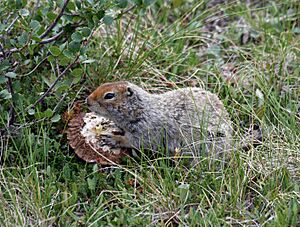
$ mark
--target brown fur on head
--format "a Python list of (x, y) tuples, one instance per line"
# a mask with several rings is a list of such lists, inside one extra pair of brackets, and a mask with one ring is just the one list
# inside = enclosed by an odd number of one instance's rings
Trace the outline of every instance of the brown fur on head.
[(95, 112), (101, 115), (112, 119), (115, 118), (125, 118), (132, 119), (134, 114), (133, 114), (135, 107), (135, 101), (137, 97), (136, 86), (126, 81), (119, 81), (121, 82), (107, 83), (103, 84), (96, 89), (93, 93), (89, 95), (87, 99), (87, 103), (90, 109)]
[[(87, 101), (88, 104), (95, 102), (97, 102), (101, 104), (117, 104), (122, 101), (124, 94), (127, 90), (128, 82), (124, 81), (120, 81), (122, 82), (110, 83), (106, 83), (100, 86), (93, 92), (88, 96)], [(107, 95), (110, 94), (114, 95), (114, 97), (110, 98), (108, 97), (107, 99), (106, 95)]]

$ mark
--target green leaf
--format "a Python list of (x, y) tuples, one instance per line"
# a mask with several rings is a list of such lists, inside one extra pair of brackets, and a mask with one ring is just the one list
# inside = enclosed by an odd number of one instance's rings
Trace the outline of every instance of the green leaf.
[(84, 58), (86, 53), (87, 53), (88, 49), (88, 46), (82, 46), (80, 50), (80, 54), (81, 56), (80, 57)]
[[(46, 78), (46, 77), (42, 75), (41, 78), (42, 76), (42, 80), (49, 88), (51, 86), (54, 80), (51, 78)], [(51, 57), (53, 57), (52, 55)]]
[(47, 15), (48, 19), (52, 21), (56, 19), (55, 18), (57, 17), (57, 13), (56, 15), (55, 13), (51, 11), (52, 12), (48, 12)]
[(59, 46), (59, 48), (60, 50), (64, 50), (67, 44), (67, 42), (64, 43)]
[(72, 11), (76, 10), (76, 8), (75, 3), (70, 1), (67, 6), (67, 10), (68, 9)]
[(3, 24), (0, 24), (0, 32), (4, 31), (6, 28), (7, 27)]
[(34, 55), (35, 53), (35, 48), (39, 45), (36, 43), (34, 44), (28, 45), (28, 48), (30, 55)]
[(183, 0), (172, 0), (173, 7), (176, 8), (182, 5), (184, 2)]
[(81, 63), (88, 64), (92, 63), (96, 61), (95, 59), (89, 59), (85, 60)]
[(81, 68), (77, 68), (72, 71), (72, 75), (78, 77), (76, 76), (81, 76), (83, 74), (83, 70)]
[(58, 122), (61, 118), (62, 117), (58, 114), (55, 114), (51, 119), (52, 122)]
[[(32, 38), (31, 36), (32, 40), (39, 42), (42, 40), (36, 32), (35, 34), (33, 34)], [(28, 45), (34, 47), (38, 45), (39, 44), (35, 43), (30, 45)]]
[(30, 14), (29, 10), (25, 9), (20, 9), (19, 13), (23, 16), (25, 17), (29, 15)]
[(300, 27), (295, 27), (293, 30), (294, 33), (296, 34), (300, 34)]
[(40, 28), (40, 24), (39, 21), (35, 20), (32, 20), (30, 23), (30, 27), (35, 30), (39, 29)]
[(7, 77), (12, 78), (16, 78), (17, 74), (13, 72), (8, 72), (4, 75)]
[(10, 65), (9, 60), (6, 59), (1, 62), (0, 63), (0, 71), (4, 71), (10, 67)]
[(30, 108), (28, 111), (29, 116), (30, 115), (34, 115), (35, 113), (35, 109), (34, 108)]
[(21, 46), (25, 45), (28, 39), (28, 34), (25, 32), (23, 32), (21, 36), (18, 37), (18, 41)]
[(133, 0), (134, 3), (139, 6), (142, 6), (143, 0)]
[(47, 109), (47, 110), (43, 112), (44, 117), (45, 117), (49, 118), (53, 116), (53, 111), (51, 109)]
[(178, 186), (179, 190), (180, 193), (179, 193), (181, 201), (183, 204), (186, 203), (187, 200), (189, 196), (189, 186), (190, 188), (189, 184), (182, 184)]
[(69, 59), (73, 59), (75, 57), (73, 53), (69, 50), (64, 50), (63, 53), (63, 55)]
[(91, 33), (91, 29), (87, 27), (83, 27), (81, 30), (81, 33), (83, 37), (88, 37)]
[(8, 79), (6, 77), (2, 76), (0, 76), (0, 84), (2, 84), (6, 82), (7, 82)]
[(96, 17), (99, 21), (100, 20), (105, 16), (105, 11), (102, 9), (98, 11), (96, 15)]
[(70, 167), (68, 163), (65, 163), (65, 164), (62, 170), (63, 175), (65, 179), (70, 179), (71, 175), (71, 171)]
[(54, 62), (55, 58), (53, 55), (49, 55), (51, 56), (47, 56), (49, 57), (47, 58), (49, 62)]
[(49, 49), (50, 53), (54, 56), (59, 56), (61, 52), (59, 48), (56, 46), (51, 46)]
[(82, 75), (80, 75), (76, 76), (73, 80), (73, 84), (75, 84), (79, 83), (82, 77)]
[(59, 58), (59, 64), (62, 66), (67, 66), (70, 62), (69, 58), (63, 55), (60, 55)]
[(58, 93), (61, 92), (62, 92), (66, 91), (70, 89), (70, 85), (68, 84), (63, 84), (59, 86), (56, 90)]
[(103, 23), (107, 25), (111, 25), (112, 24), (114, 19), (112, 19), (114, 18), (108, 15), (107, 15), (103, 17)]
[(96, 15), (94, 15), (93, 14), (92, 19), (95, 26), (99, 21), (99, 20), (103, 18), (98, 19), (100, 18)]
[(156, 1), (154, 0), (143, 0), (143, 4), (146, 6), (148, 6), (154, 3)]
[(36, 32), (36, 34), (40, 36), (41, 35), (45, 32), (45, 28), (41, 26)]
[(94, 164), (93, 167), (93, 173), (95, 173), (99, 171), (99, 169), (98, 164)]
[(80, 32), (76, 31), (78, 32), (74, 32), (71, 36), (71, 39), (75, 41), (80, 42), (82, 40), (82, 36)]
[(122, 8), (126, 8), (128, 4), (128, 1), (126, 0), (116, 0), (116, 3), (118, 7)]
[(73, 41), (69, 43), (69, 48), (68, 48), (71, 52), (75, 53), (73, 52), (78, 52), (80, 50), (81, 44), (80, 43), (76, 41)]
[(24, 61), (24, 65), (28, 65), (31, 61), (31, 59), (27, 59)]
[(92, 178), (87, 178), (88, 187), (90, 191), (95, 191), (96, 187), (96, 179), (94, 178), (90, 179)]
[(5, 89), (1, 91), (0, 92), (0, 97), (3, 99), (11, 99), (12, 97), (11, 93), (6, 89)]
[(73, 81), (74, 84), (77, 84), (81, 79), (83, 74), (83, 70), (81, 68), (77, 68), (72, 71), (72, 75), (74, 76)]

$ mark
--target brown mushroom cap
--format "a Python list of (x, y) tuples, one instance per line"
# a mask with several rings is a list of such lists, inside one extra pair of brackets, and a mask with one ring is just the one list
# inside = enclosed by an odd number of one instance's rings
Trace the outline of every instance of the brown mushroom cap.
[(104, 165), (111, 165), (120, 163), (122, 157), (129, 155), (130, 149), (126, 148), (118, 147), (118, 144), (111, 139), (114, 134), (120, 136), (124, 136), (124, 132), (120, 129), (111, 121), (103, 117), (99, 116), (92, 112), (88, 113), (79, 113), (74, 116), (69, 122), (67, 132), (67, 137), (69, 144), (75, 151), (79, 158), (91, 163), (95, 162)]

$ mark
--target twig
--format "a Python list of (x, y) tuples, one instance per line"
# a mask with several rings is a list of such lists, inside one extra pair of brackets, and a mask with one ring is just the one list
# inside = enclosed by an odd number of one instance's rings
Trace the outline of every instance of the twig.
[[(55, 107), (53, 108), (53, 112), (56, 112), (62, 103), (63, 101), (69, 93), (67, 92), (69, 91), (65, 92), (57, 103)], [(76, 96), (81, 92), (82, 88), (82, 87), (77, 91)], [(73, 81), (70, 85), (70, 89), (74, 84)]]
[(65, 13), (62, 15), (71, 16), (80, 16), (80, 14), (78, 13)]
[[(55, 41), (61, 37), (62, 34), (63, 36), (64, 30), (61, 31), (52, 37), (45, 39), (44, 39), (38, 43), (42, 45), (45, 44)], [(0, 57), (4, 57), (9, 55), (10, 54), (17, 52), (20, 52), (23, 48), (24, 50), (24, 47), (20, 48), (14, 48), (10, 49), (5, 52), (3, 48), (2, 47), (1, 45), (0, 48), (1, 46), (0, 51)], [(73, 26), (77, 26), (75, 27), (80, 26), (82, 26), (77, 24)]]
[(43, 118), (36, 120), (38, 119), (33, 119), (29, 122), (31, 123), (17, 124), (14, 125), (16, 126), (15, 129), (17, 131), (18, 131), (24, 128), (27, 128), (32, 126), (33, 125), (44, 121), (46, 119), (45, 117)]
[[(13, 48), (6, 51), (3, 50), (2, 46), (0, 46), (0, 57), (6, 57), (11, 54), (13, 53), (20, 52), (23, 48), (24, 50), (24, 47), (20, 48)], [(42, 45), (55, 41), (61, 37), (63, 35), (64, 31), (63, 29), (62, 31), (61, 31), (52, 37), (45, 39), (44, 39), (38, 43), (41, 45)], [(73, 25), (77, 27), (78, 26), (82, 26), (79, 24), (75, 24), (77, 25)]]
[(9, 34), (13, 26), (19, 17), (19, 15), (17, 15), (11, 23), (6, 29), (6, 32)]
[[(12, 98), (9, 108), (9, 114), (7, 124), (7, 128), (8, 128), (14, 123), (15, 119), (15, 112), (13, 99)], [(12, 80), (9, 76), (8, 79), (6, 83), (7, 89), (12, 96), (14, 95), (14, 92), (12, 82)], [(14, 71), (16, 71), (18, 63), (19, 62), (14, 62), (13, 66), (17, 66), (16, 67)], [(5, 54), (4, 56), (3, 55), (4, 59), (6, 58)]]
[(40, 44), (46, 44), (54, 41), (58, 39), (64, 32), (64, 30), (61, 31), (55, 35), (47, 39), (43, 39), (43, 40), (38, 43)]
[(56, 64), (56, 68), (57, 76), (60, 75), (61, 72), (59, 66), (58, 59), (55, 59)]
[[(51, 37), (47, 39), (43, 39), (43, 40), (38, 43), (40, 44), (45, 44), (55, 41), (61, 37), (64, 34), (65, 30), (64, 31), (65, 26), (61, 31), (52, 37)], [(83, 26), (83, 24), (79, 22), (82, 22), (80, 21), (77, 23), (72, 24), (69, 26), (73, 29), (75, 29), (75, 28)]]
[(3, 53), (3, 56), (5, 54), (2, 44), (0, 42), (0, 52), (2, 52), (2, 54), (0, 55), (1, 57)]
[(59, 14), (55, 19), (53, 22), (45, 31), (40, 37), (42, 39), (47, 36), (56, 25), (57, 24), (59, 20), (62, 16), (67, 5), (69, 1), (70, 0), (65, 0), (64, 3), (64, 4)]
[[(15, 113), (13, 101), (12, 100), (9, 108), (9, 115), (7, 124), (7, 128), (8, 128), (14, 123), (15, 117)], [(14, 93), (12, 82), (12, 79), (10, 78), (8, 78), (7, 84), (7, 88), (8, 90), (13, 97)]]
[(28, 76), (34, 72), (38, 67), (48, 59), (49, 55), (48, 55), (38, 63), (31, 71), (26, 74), (23, 74), (23, 76)]
[(11, 48), (13, 49), (10, 49), (6, 51), (5, 52), (2, 48), (1, 52), (3, 53), (0, 53), (0, 57), (5, 57), (12, 53), (20, 51), (22, 49), (15, 48)]
[(135, 8), (137, 6), (135, 5), (134, 5), (129, 8), (121, 12), (121, 15), (125, 14), (129, 12)]
[(3, 155), (4, 151), (3, 153), (4, 149), (4, 141), (3, 143), (4, 139), (4, 135), (2, 138), (2, 132), (0, 129), (0, 166), (2, 163), (2, 159)]
[(78, 63), (78, 60), (79, 56), (77, 56), (75, 60), (65, 68), (65, 70), (61, 73), (60, 73), (56, 79), (51, 85), (45, 93), (31, 106), (30, 106), (31, 108), (34, 107), (40, 102), (47, 96), (49, 95), (49, 94), (60, 79), (66, 74), (69, 69)]

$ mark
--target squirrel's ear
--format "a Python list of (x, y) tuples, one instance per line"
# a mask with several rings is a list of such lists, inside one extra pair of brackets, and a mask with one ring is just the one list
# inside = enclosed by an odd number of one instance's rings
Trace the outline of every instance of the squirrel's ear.
[(134, 94), (133, 90), (129, 87), (127, 87), (127, 96), (129, 96), (129, 97), (133, 95)]

